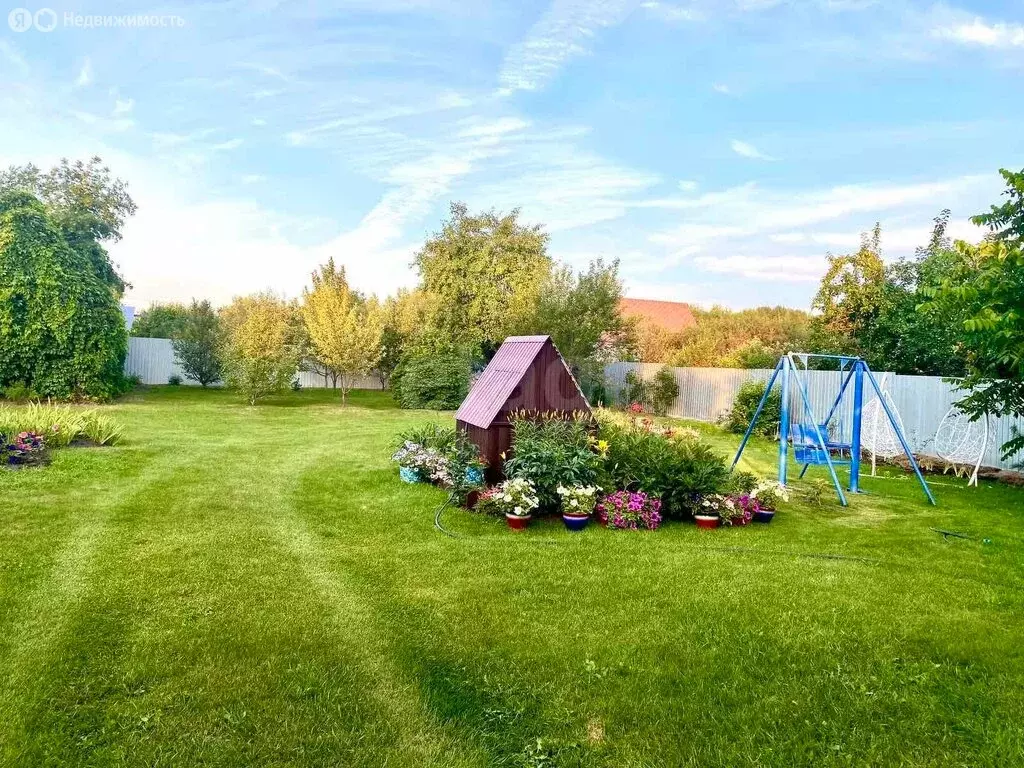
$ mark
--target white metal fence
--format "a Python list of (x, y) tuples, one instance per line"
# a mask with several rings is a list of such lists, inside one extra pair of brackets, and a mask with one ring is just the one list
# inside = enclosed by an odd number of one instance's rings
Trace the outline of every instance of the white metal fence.
[[(184, 385), (197, 385), (197, 382), (187, 378), (175, 360), (171, 341), (167, 339), (135, 337), (129, 337), (129, 348), (124, 368), (126, 375), (139, 377), (141, 383), (151, 385), (166, 384), (172, 375), (180, 376)], [(331, 386), (323, 377), (307, 371), (302, 371), (295, 374), (303, 388), (322, 388)], [(383, 389), (377, 377), (368, 376), (357, 379), (352, 388), (359, 389)]]
[[(953, 385), (938, 377), (916, 376), (874, 372), (876, 380), (889, 393), (899, 412), (909, 444), (916, 453), (929, 453), (938, 427), (945, 414), (962, 395)], [(748, 381), (767, 381), (773, 371), (711, 368), (670, 368), (679, 384), (679, 395), (669, 410), (669, 415), (709, 422), (715, 421), (730, 408), (741, 385)], [(837, 395), (843, 381), (838, 371), (807, 371), (799, 374), (805, 378), (814, 417), (823, 420)], [(1020, 456), (1007, 462), (1001, 460), (1000, 446), (1011, 438), (1014, 427), (1024, 431), (1024, 419), (990, 418), (990, 438), (983, 465), (1008, 469), (1021, 460)], [(608, 365), (605, 370), (606, 386), (609, 398), (619, 403), (627, 373), (635, 369), (644, 380), (649, 380), (664, 366), (660, 364), (619, 362)], [(852, 422), (852, 384), (837, 412), (836, 422), (847, 440)], [(791, 389), (791, 410), (797, 420), (805, 413), (799, 391), (794, 385)], [(874, 389), (865, 381), (864, 403), (868, 403), (874, 396)]]

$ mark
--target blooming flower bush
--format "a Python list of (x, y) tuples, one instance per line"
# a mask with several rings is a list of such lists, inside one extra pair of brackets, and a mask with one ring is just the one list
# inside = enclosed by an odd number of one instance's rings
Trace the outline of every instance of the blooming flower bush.
[(596, 506), (597, 518), (609, 527), (623, 529), (634, 529), (644, 528), (652, 530), (658, 528), (661, 523), (661, 500), (641, 491), (618, 491), (602, 497)]
[(23, 431), (10, 438), (0, 435), (0, 464), (12, 465), (28, 465), (41, 462), (45, 455), (45, 441), (43, 436), (35, 432)]
[(513, 515), (522, 517), (530, 515), (539, 506), (540, 502), (533, 484), (522, 478), (513, 478), (504, 482), (499, 485), (484, 492), (478, 502), (477, 507), (481, 512), (498, 515)]
[(577, 486), (568, 488), (560, 485), (556, 490), (561, 498), (561, 507), (563, 514), (576, 515), (590, 515), (594, 510), (599, 489), (594, 486)]
[(750, 496), (757, 501), (760, 509), (775, 511), (781, 503), (789, 502), (789, 492), (786, 486), (772, 480), (763, 480), (757, 484), (751, 492)]

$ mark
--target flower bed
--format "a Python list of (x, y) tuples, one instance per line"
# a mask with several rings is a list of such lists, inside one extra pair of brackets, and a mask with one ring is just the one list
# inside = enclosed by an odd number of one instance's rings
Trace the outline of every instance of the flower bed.
[[(513, 437), (509, 455), (502, 454), (507, 481), (496, 487), (481, 491), (484, 464), (471, 444), (453, 429), (431, 426), (409, 433), (393, 456), (404, 480), (430, 482), (460, 491), (469, 506), (482, 513), (511, 518), (532, 518), (535, 514), (560, 515), (569, 530), (582, 530), (592, 515), (609, 528), (657, 530), (665, 519), (697, 520), (700, 527), (743, 526), (751, 522), (770, 522), (778, 505), (788, 499), (788, 491), (776, 482), (760, 480), (750, 473), (730, 474), (723, 458), (701, 439), (699, 431), (686, 427), (664, 426), (642, 415), (614, 413), (599, 409), (594, 420), (587, 414), (512, 413)], [(602, 488), (616, 489), (602, 496)], [(513, 528), (526, 527), (521, 520)]]
[(9, 438), (0, 434), (0, 465), (13, 466), (26, 466), (44, 464), (48, 459), (44, 437), (34, 432), (23, 431)]

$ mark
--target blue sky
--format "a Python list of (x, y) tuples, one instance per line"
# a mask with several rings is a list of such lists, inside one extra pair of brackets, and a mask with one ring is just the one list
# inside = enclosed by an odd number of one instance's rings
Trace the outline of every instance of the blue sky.
[[(861, 232), (880, 220), (887, 258), (908, 254), (926, 240), (932, 218), (943, 208), (952, 208), (954, 236), (979, 237), (966, 218), (998, 200), (998, 167), (1024, 167), (1024, 2), (933, 3), (890, 0), (564, 0), (493, 2), (458, 0), (344, 0), (332, 2), (236, 2), (148, 5), (134, 3), (50, 4), (52, 31), (16, 30), (0, 21), (0, 163), (50, 164), (60, 157), (100, 154), (129, 185), (141, 209), (112, 251), (133, 288), (127, 299), (137, 305), (202, 296), (224, 303), (234, 295), (265, 289), (296, 297), (315, 266), (333, 255), (361, 289), (384, 293), (416, 281), (409, 259), (456, 198), (474, 209), (520, 207), (525, 220), (547, 226), (553, 256), (580, 267), (593, 257), (620, 258), (629, 295), (742, 307), (772, 302), (807, 308), (828, 253), (855, 249)], [(164, 20), (144, 27), (126, 18), (143, 14)]]

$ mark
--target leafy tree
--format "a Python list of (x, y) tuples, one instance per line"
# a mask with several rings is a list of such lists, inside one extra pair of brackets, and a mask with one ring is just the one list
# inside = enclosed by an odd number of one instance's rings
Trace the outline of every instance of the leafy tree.
[(120, 298), (126, 286), (101, 243), (120, 240), (124, 221), (136, 212), (137, 206), (129, 194), (125, 182), (113, 177), (99, 157), (92, 157), (86, 162), (63, 159), (46, 173), (34, 165), (12, 166), (0, 173), (0, 194), (6, 191), (21, 190), (29, 192), (43, 202), (54, 223), (63, 233), (69, 245), (88, 259), (97, 277)]
[(962, 324), (965, 318), (962, 313), (940, 317), (917, 312), (915, 308), (925, 300), (925, 288), (938, 285), (961, 264), (961, 258), (945, 235), (949, 214), (948, 209), (936, 217), (932, 236), (928, 245), (917, 250), (914, 258), (901, 260), (887, 267), (878, 316), (874, 324), (863, 330), (857, 343), (871, 366), (879, 370), (887, 370), (902, 374), (961, 376), (965, 369)]
[(40, 395), (62, 398), (76, 396), (107, 398), (124, 389), (123, 365), (127, 350), (127, 336), (116, 296), (98, 277), (86, 255), (69, 245), (64, 233), (42, 202), (26, 191), (12, 191), (0, 195), (0, 388), (20, 381)]
[(224, 366), (222, 348), (222, 331), (220, 319), (208, 301), (198, 302), (194, 300), (186, 311), (182, 327), (176, 330), (172, 343), (176, 359), (187, 377), (199, 382), (204, 387), (221, 380), (224, 375)]
[(263, 293), (236, 299), (220, 312), (225, 331), (225, 377), (229, 385), (238, 389), (252, 406), (261, 399), (286, 389), (298, 366), (299, 353), (294, 330), (294, 311), (292, 306), (269, 293)]
[(875, 322), (880, 312), (885, 282), (885, 266), (881, 256), (880, 242), (881, 234), (880, 225), (876, 224), (872, 231), (863, 235), (860, 249), (852, 254), (828, 256), (828, 268), (813, 302), (813, 307), (820, 312), (820, 323), (824, 333), (831, 337), (838, 353), (859, 353), (857, 341)]
[(135, 319), (130, 330), (130, 335), (135, 337), (172, 339), (181, 334), (187, 324), (189, 316), (189, 308), (181, 304), (155, 304), (138, 315)]
[(547, 252), (548, 235), (538, 226), (527, 226), (520, 223), (518, 209), (502, 216), (492, 211), (472, 215), (463, 203), (452, 203), (449, 218), (438, 233), (429, 239), (415, 257), (424, 290), (433, 296), (436, 303), (433, 321), (445, 345), (494, 348), (507, 336), (520, 331), (532, 320), (543, 283), (550, 273), (552, 264)]
[(404, 358), (418, 352), (438, 351), (446, 346), (434, 324), (435, 308), (434, 297), (419, 289), (414, 290), (400, 289), (395, 296), (388, 296), (383, 305), (383, 328), (381, 342), (381, 355), (375, 367), (375, 372), (384, 389), (391, 385), (395, 373)]
[(355, 377), (368, 374), (379, 361), (381, 354), (381, 340), (384, 322), (383, 312), (376, 298), (365, 299), (349, 287), (343, 268), (338, 268), (331, 259), (312, 275), (313, 289), (304, 291), (303, 315), (307, 329), (318, 359), (338, 373), (343, 404)]
[[(991, 230), (989, 237), (977, 247), (960, 241), (954, 245), (960, 256), (959, 264), (941, 285), (927, 290), (930, 300), (922, 305), (922, 312), (938, 315), (963, 313), (964, 345), (967, 351), (967, 375), (958, 386), (969, 393), (958, 403), (961, 408), (976, 419), (987, 414), (1024, 416), (1024, 172), (1000, 171), (1007, 184), (1005, 203), (991, 207), (990, 212), (974, 217), (972, 221)], [(1004, 459), (1024, 450), (1024, 435), (1016, 433), (1002, 448)]]
[(603, 364), (615, 355), (617, 349), (628, 348), (632, 341), (632, 326), (624, 320), (619, 311), (622, 294), (618, 260), (608, 264), (599, 259), (590, 263), (586, 271), (576, 274), (567, 266), (554, 271), (545, 282), (540, 292), (535, 317), (532, 322), (533, 333), (550, 335), (585, 390), (589, 391), (603, 379)]

